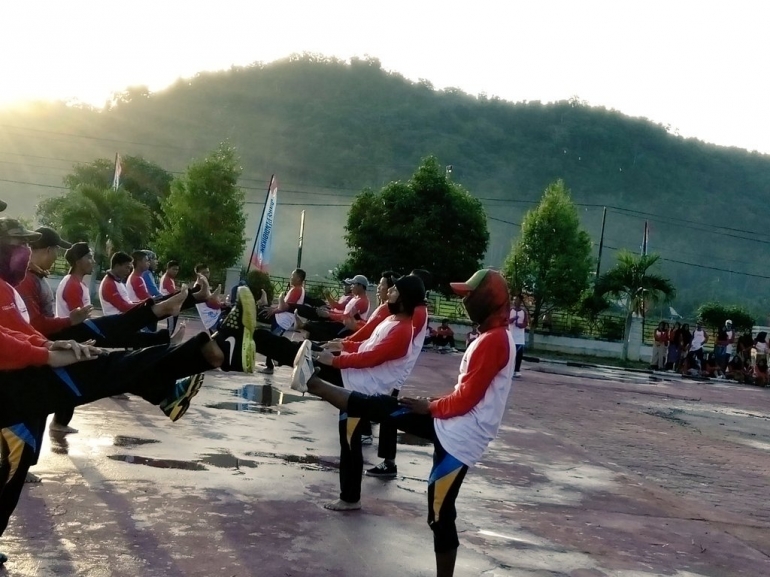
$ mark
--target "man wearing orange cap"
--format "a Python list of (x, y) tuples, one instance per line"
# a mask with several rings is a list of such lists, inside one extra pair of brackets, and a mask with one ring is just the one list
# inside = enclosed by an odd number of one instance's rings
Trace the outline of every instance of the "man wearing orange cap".
[(434, 445), (434, 459), (428, 487), (428, 522), (434, 534), (434, 547), (438, 577), (452, 577), (459, 543), (455, 523), (456, 516), (455, 501), (467, 470), (479, 461), (491, 441), (496, 437), (505, 409), (515, 364), (515, 347), (508, 329), (510, 302), (507, 283), (501, 274), (488, 268), (477, 271), (466, 283), (451, 283), (452, 289), (461, 296), (471, 321), (479, 324), (480, 336), (468, 347), (461, 362), (458, 382), (451, 393), (434, 399), (404, 397), (400, 399), (387, 395), (367, 395), (332, 385), (317, 376), (309, 346), (302, 347), (295, 361), (291, 388), (316, 394), (347, 414), (349, 420), (369, 419), (381, 422), (389, 421), (402, 430), (432, 441)]

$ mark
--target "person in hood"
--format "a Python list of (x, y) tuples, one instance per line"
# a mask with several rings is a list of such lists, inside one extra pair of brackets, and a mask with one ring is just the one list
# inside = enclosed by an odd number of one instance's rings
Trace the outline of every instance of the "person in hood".
[(433, 532), (437, 577), (453, 576), (459, 542), (455, 522), (456, 516), (455, 501), (467, 470), (480, 460), (490, 442), (496, 437), (505, 409), (515, 366), (516, 349), (508, 329), (510, 302), (507, 283), (499, 272), (482, 268), (464, 283), (451, 283), (452, 289), (463, 298), (463, 303), (472, 322), (478, 324), (480, 336), (471, 343), (462, 359), (458, 380), (452, 392), (437, 398), (404, 397), (399, 400), (383, 392), (375, 394), (339, 387), (325, 380), (313, 364), (311, 345), (307, 340), (298, 353), (292, 378), (292, 388), (319, 396), (346, 414), (348, 421), (373, 420), (383, 422), (389, 421), (403, 431), (432, 441), (434, 448), (433, 466), (428, 481), (428, 522)]

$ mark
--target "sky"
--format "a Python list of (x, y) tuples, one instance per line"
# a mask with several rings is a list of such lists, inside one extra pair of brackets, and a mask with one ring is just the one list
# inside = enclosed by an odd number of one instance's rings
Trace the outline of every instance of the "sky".
[(436, 88), (457, 87), (472, 94), (484, 93), (512, 101), (554, 101), (573, 97), (670, 126), (672, 132), (727, 146), (735, 146), (770, 154), (770, 115), (766, 110), (770, 85), (770, 1), (601, 0), (389, 1), (205, 0), (137, 0), (127, 3), (86, 0), (3, 0), (0, 40), (0, 108), (39, 99), (76, 99), (101, 106), (112, 93), (133, 85), (147, 85), (153, 92), (200, 71), (217, 70), (259, 61), (268, 62), (296, 53), (311, 52), (343, 58), (368, 55), (380, 59), (384, 68), (414, 79), (429, 79)]

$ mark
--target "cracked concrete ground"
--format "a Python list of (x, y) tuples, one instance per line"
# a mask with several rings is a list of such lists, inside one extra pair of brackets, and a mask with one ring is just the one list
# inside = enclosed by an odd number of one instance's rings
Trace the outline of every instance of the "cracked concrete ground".
[[(175, 425), (139, 399), (103, 401), (77, 410), (73, 424), (80, 434), (48, 439), (36, 473), (44, 479), (40, 485), (28, 485), (0, 548), (12, 558), (0, 574), (16, 577), (61, 575), (175, 577), (205, 575), (236, 576), (428, 576), (433, 574), (432, 538), (426, 523), (426, 483), (432, 450), (418, 439), (400, 436), (397, 480), (363, 479), (363, 511), (333, 514), (320, 506), (338, 495), (336, 412), (322, 401), (298, 397), (289, 389), (287, 368), (270, 377), (210, 373), (189, 414)], [(618, 371), (525, 364), (523, 378), (516, 379), (500, 434), (480, 465), (469, 473), (457, 503), (461, 536), (457, 575), (513, 576), (630, 577), (665, 575), (681, 577), (770, 576), (770, 501), (767, 496), (770, 467), (770, 391), (721, 383), (704, 383)], [(461, 356), (424, 353), (407, 386), (410, 394), (438, 394), (452, 387)], [(377, 463), (376, 444), (364, 449), (367, 462)]]

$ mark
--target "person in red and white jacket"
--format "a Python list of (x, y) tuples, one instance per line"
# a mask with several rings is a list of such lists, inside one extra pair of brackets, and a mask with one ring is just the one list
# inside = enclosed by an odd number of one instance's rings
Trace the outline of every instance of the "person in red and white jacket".
[(130, 300), (136, 303), (152, 298), (142, 274), (149, 269), (149, 261), (147, 253), (142, 250), (132, 252), (133, 268), (126, 282), (126, 286)]
[[(397, 450), (397, 429), (389, 422), (380, 423), (378, 450), (378, 457), (384, 459), (381, 463), (367, 470), (365, 475), (382, 479), (391, 479), (397, 476), (396, 454)], [(361, 342), (369, 338), (377, 326), (390, 315), (388, 304), (388, 291), (399, 277), (390, 270), (382, 273), (378, 289), (378, 297), (382, 304), (376, 309), (365, 323), (353, 334), (343, 339), (343, 342)], [(423, 302), (415, 308), (412, 316), (413, 338), (409, 354), (407, 375), (410, 374), (423, 348), (428, 320), (427, 304)], [(420, 269), (420, 275), (415, 270), (411, 274), (420, 277), (427, 291), (430, 286), (424, 284), (429, 281), (430, 274)], [(398, 397), (404, 381), (393, 383), (392, 397)]]
[(77, 309), (91, 306), (90, 292), (84, 281), (85, 276), (92, 274), (94, 265), (93, 255), (87, 243), (79, 242), (72, 245), (65, 253), (65, 258), (71, 267), (68, 274), (62, 280), (57, 288), (56, 295), (56, 316), (60, 318), (69, 318), (71, 312)]
[[(177, 292), (176, 279), (180, 270), (180, 265), (178, 261), (174, 260), (170, 260), (166, 265), (166, 269), (160, 280), (160, 291), (161, 295), (166, 296), (174, 294)], [(167, 320), (167, 329), (172, 334), (174, 333), (178, 325), (178, 317), (169, 317)]]
[(180, 266), (179, 262), (175, 260), (172, 260), (167, 263), (165, 271), (160, 280), (160, 291), (162, 295), (171, 295), (177, 292), (176, 279), (180, 270)]
[[(295, 269), (290, 275), (290, 290), (280, 298), (278, 306), (268, 306), (263, 308), (260, 315), (262, 320), (271, 323), (271, 333), (280, 337), (287, 331), (294, 329), (296, 324), (296, 318), (295, 314), (297, 307), (304, 305), (306, 293), (304, 284), (306, 279), (306, 272), (302, 269)], [(272, 358), (267, 356), (264, 364), (258, 365), (257, 372), (264, 374), (273, 374), (275, 366)]]
[[(115, 252), (111, 258), (111, 267), (102, 279), (99, 290), (99, 295), (104, 315), (116, 315), (127, 312), (140, 303), (132, 298), (126, 285), (126, 280), (130, 277), (132, 268), (132, 257), (123, 252)], [(140, 282), (144, 281), (139, 277)]]
[(369, 314), (370, 303), (366, 293), (369, 282), (365, 276), (356, 274), (353, 278), (347, 279), (343, 282), (351, 287), (352, 298), (346, 304), (344, 310), (329, 310), (325, 308), (316, 309), (319, 319), (302, 324), (298, 324), (296, 328), (307, 331), (307, 339), (314, 341), (327, 341), (350, 334), (350, 328), (345, 324), (351, 321), (360, 320), (367, 321)]
[(489, 444), (496, 436), (505, 411), (515, 365), (515, 346), (508, 328), (510, 305), (507, 283), (499, 272), (483, 268), (464, 283), (451, 283), (452, 290), (461, 295), (470, 320), (479, 324), (480, 337), (471, 343), (462, 358), (458, 381), (452, 393), (436, 398), (394, 398), (387, 394), (343, 389), (324, 379), (324, 374), (316, 372), (309, 343), (300, 350), (292, 377), (292, 389), (317, 395), (345, 413), (348, 421), (375, 420), (381, 423), (390, 420), (401, 430), (432, 441), (434, 445), (433, 467), (428, 482), (428, 521), (434, 536), (434, 547), (438, 577), (453, 576), (459, 541), (455, 524), (456, 514), (455, 501), (467, 470), (480, 460)]
[[(425, 290), (422, 282), (417, 276), (405, 276), (397, 280), (391, 289), (387, 306), (390, 314), (373, 328), (368, 338), (358, 341), (336, 341), (326, 344), (327, 348), (320, 351), (317, 361), (322, 378), (338, 386), (370, 394), (390, 394), (406, 380), (414, 365), (412, 356), (414, 349), (413, 342), (415, 335), (413, 319), (417, 309), (424, 306)], [(349, 420), (341, 413), (340, 423), (341, 464), (340, 469), (341, 491), (339, 500), (325, 506), (330, 509), (341, 510), (360, 508), (361, 479), (363, 470), (363, 458), (361, 450), (361, 430), (370, 423), (365, 420)], [(266, 330), (256, 330), (254, 336), (256, 351), (272, 358), (282, 364), (291, 364), (306, 346), (313, 346), (309, 340), (299, 344), (273, 334)], [(343, 352), (339, 357), (332, 352)]]

